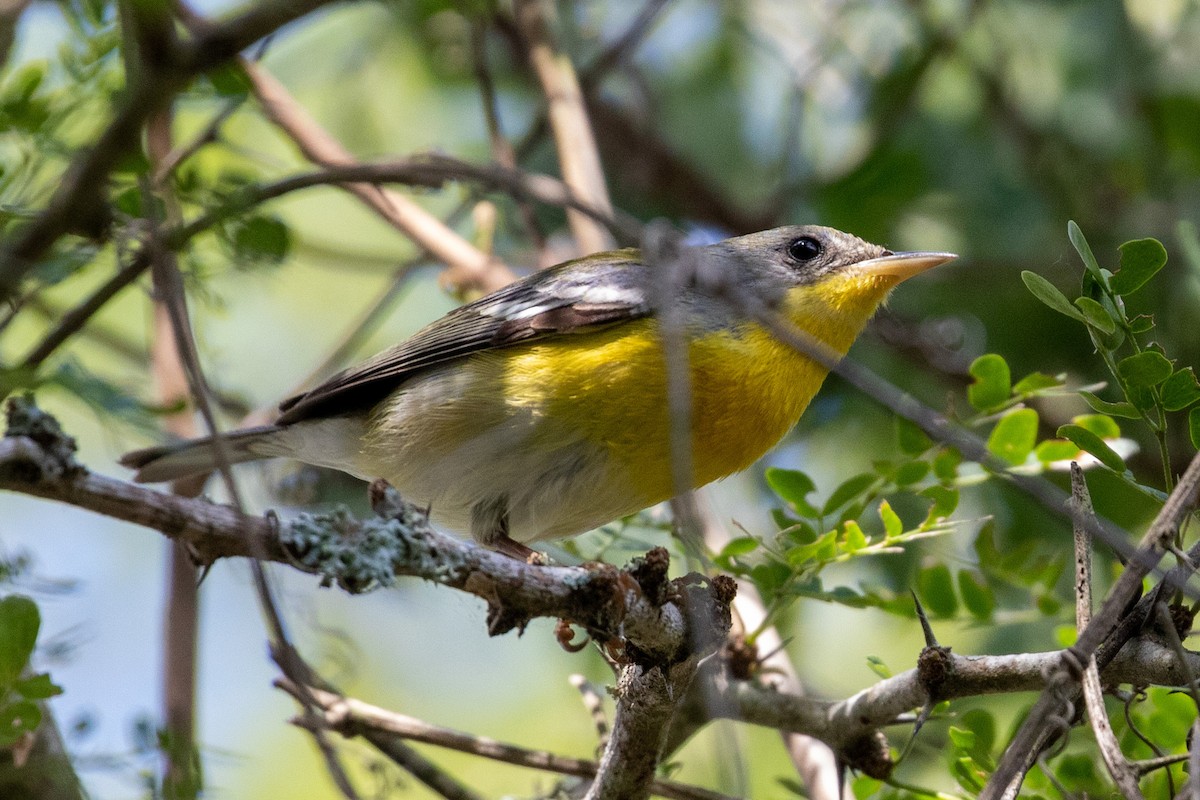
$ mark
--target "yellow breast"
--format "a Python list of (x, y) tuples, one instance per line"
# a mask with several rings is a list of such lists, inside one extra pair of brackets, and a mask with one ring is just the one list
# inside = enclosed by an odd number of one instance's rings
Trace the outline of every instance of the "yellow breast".
[[(639, 506), (654, 504), (677, 494), (671, 480), (668, 404), (663, 352), (656, 321), (640, 320), (594, 333), (560, 337), (514, 349), (503, 356), (507, 402), (564, 424), (585, 440), (602, 446), (640, 492)], [(693, 488), (748, 467), (779, 441), (794, 425), (820, 387), (827, 370), (777, 340), (757, 324), (702, 334), (690, 340)], [(799, 291), (781, 307), (785, 317), (844, 354), (890, 286), (863, 294), (861, 285), (833, 304), (829, 295), (816, 300)], [(561, 435), (561, 424), (546, 426), (547, 436)]]

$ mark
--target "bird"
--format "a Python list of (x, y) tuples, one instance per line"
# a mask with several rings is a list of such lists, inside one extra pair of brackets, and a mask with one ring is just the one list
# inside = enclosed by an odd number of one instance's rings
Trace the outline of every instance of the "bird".
[[(457, 308), (398, 344), (282, 403), (275, 423), (222, 434), (222, 451), (230, 464), (280, 456), (347, 472), (364, 480), (385, 479), (410, 501), (429, 509), (434, 522), (516, 558), (531, 554), (528, 544), (581, 533), (675, 497), (661, 293), (663, 270), (633, 247), (558, 263)], [(742, 304), (731, 302), (729, 288), (758, 299), (764, 307), (842, 356), (897, 283), (957, 257), (945, 252), (895, 252), (827, 226), (790, 225), (687, 249), (702, 278), (681, 282), (670, 300), (686, 350), (691, 401), (692, 489), (748, 468), (784, 437), (801, 416), (827, 376), (827, 368), (778, 338)], [(121, 458), (138, 482), (160, 482), (214, 470), (222, 459), (211, 437), (135, 450)]]

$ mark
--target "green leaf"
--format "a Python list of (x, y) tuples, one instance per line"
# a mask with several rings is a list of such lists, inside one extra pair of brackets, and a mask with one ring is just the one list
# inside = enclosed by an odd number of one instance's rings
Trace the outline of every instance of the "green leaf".
[(1135, 334), (1140, 334), (1145, 333), (1151, 330), (1155, 327), (1155, 322), (1153, 316), (1147, 315), (1138, 315), (1129, 322), (1130, 331)]
[(893, 673), (883, 660), (877, 656), (869, 655), (866, 660), (869, 669), (881, 678), (886, 679), (892, 677)]
[(828, 532), (810, 544), (793, 547), (787, 551), (786, 556), (788, 563), (796, 567), (803, 567), (814, 561), (826, 561), (835, 557), (837, 553), (836, 544), (837, 530)]
[(955, 778), (960, 787), (973, 795), (978, 794), (984, 787), (988, 776), (979, 768), (971, 757), (965, 756), (955, 760), (953, 769)]
[(923, 479), (930, 472), (930, 463), (923, 461), (912, 461), (900, 465), (897, 469), (894, 476), (895, 483), (899, 486), (909, 486)]
[(1007, 401), (1011, 395), (1011, 373), (1006, 361), (998, 354), (986, 354), (974, 360), (968, 370), (975, 380), (968, 388), (968, 400), (973, 407), (979, 410), (987, 410), (1000, 405)]
[(944, 617), (954, 616), (958, 608), (958, 600), (954, 591), (953, 580), (949, 567), (944, 564), (934, 564), (919, 571), (917, 578), (917, 591), (923, 605), (933, 616)]
[(926, 433), (912, 422), (902, 417), (895, 416), (897, 441), (900, 451), (908, 455), (920, 455), (932, 446), (932, 442)]
[(245, 97), (250, 91), (251, 83), (245, 69), (236, 63), (229, 63), (210, 70), (207, 75), (217, 93), (225, 97)]
[(1059, 461), (1075, 460), (1080, 452), (1080, 448), (1071, 441), (1060, 439), (1049, 439), (1039, 443), (1035, 449), (1035, 455), (1039, 462), (1046, 464)]
[(1123, 296), (1131, 294), (1139, 289), (1155, 275), (1167, 262), (1167, 251), (1158, 240), (1150, 238), (1127, 241), (1120, 246), (1120, 269), (1111, 280), (1111, 291)]
[(1106, 415), (1098, 414), (1091, 414), (1087, 415), (1080, 415), (1072, 418), (1071, 422), (1090, 431), (1103, 439), (1115, 439), (1121, 436), (1120, 428), (1116, 421)]
[(40, 673), (19, 681), (15, 685), (15, 690), (23, 697), (30, 700), (37, 700), (46, 699), (63, 693), (63, 689), (52, 682), (48, 673)]
[(948, 735), (953, 745), (961, 750), (970, 751), (975, 747), (976, 739), (974, 732), (952, 726), (948, 729)]
[(1058, 613), (1062, 605), (1060, 601), (1051, 594), (1047, 593), (1040, 593), (1035, 598), (1035, 605), (1039, 611), (1046, 616), (1053, 616)]
[(1081, 391), (1079, 393), (1091, 408), (1096, 411), (1107, 415), (1133, 419), (1139, 419), (1140, 415), (1132, 403), (1122, 401), (1114, 403), (1103, 400), (1091, 392)]
[(1083, 314), (1087, 322), (1090, 326), (1107, 334), (1115, 333), (1116, 323), (1105, 308), (1098, 302), (1088, 297), (1080, 297), (1073, 301)]
[(1068, 237), (1083, 261), (1085, 268), (1101, 286), (1108, 287), (1108, 282), (1081, 230), (1073, 220), (1068, 222)]
[(47, 73), (48, 65), (45, 61), (39, 60), (26, 63), (12, 71), (4, 86), (5, 101), (9, 101), (15, 97), (20, 102), (27, 102), (42, 84)]
[(987, 621), (991, 619), (995, 608), (995, 597), (990, 587), (982, 574), (974, 570), (963, 570), (958, 573), (958, 588), (963, 600), (963, 604), (971, 615), (982, 621)]
[(1122, 359), (1117, 365), (1118, 373), (1125, 383), (1134, 387), (1150, 387), (1158, 385), (1171, 376), (1173, 369), (1171, 362), (1161, 353), (1153, 350), (1148, 350)]
[(1014, 394), (1021, 396), (1031, 396), (1045, 390), (1062, 386), (1065, 381), (1064, 376), (1053, 376), (1038, 372), (1033, 372), (1023, 378), (1014, 385), (1012, 390)]
[(289, 252), (291, 241), (290, 229), (280, 219), (268, 216), (258, 215), (239, 220), (232, 230), (231, 241), (237, 258), (260, 263), (277, 264), (283, 261)]
[(1078, 639), (1078, 631), (1075, 625), (1064, 625), (1056, 626), (1054, 633), (1056, 641), (1061, 648), (1065, 649), (1074, 646)]
[(884, 526), (885, 532), (885, 537), (890, 540), (898, 537), (903, 533), (904, 529), (903, 523), (887, 501), (883, 500), (880, 505), (879, 510), (879, 514)]
[(846, 552), (855, 552), (862, 549), (867, 546), (868, 542), (867, 538), (859, 525), (853, 520), (849, 520), (844, 523), (844, 541)]
[(1188, 424), (1189, 422), (1189, 436), (1193, 446), (1200, 451), (1200, 407), (1192, 409), (1189, 413)]
[(1037, 412), (1032, 409), (1017, 409), (1002, 417), (990, 434), (987, 444), (988, 450), (997, 457), (1014, 466), (1022, 464), (1032, 451), (1036, 443), (1038, 420)]
[(817, 511), (806, 499), (807, 495), (815, 491), (815, 485), (811, 478), (801, 471), (770, 467), (763, 473), (768, 484), (775, 493), (783, 500), (788, 503), (801, 515), (812, 518), (819, 516)]
[(950, 743), (962, 750), (974, 750), (974, 730), (965, 730), (951, 726), (947, 733), (950, 735)]
[(807, 544), (816, 540), (817, 536), (817, 531), (813, 526), (805, 522), (798, 522), (782, 530), (780, 534), (786, 536), (788, 540), (795, 544)]
[(16, 683), (28, 663), (34, 649), (40, 625), (40, 613), (35, 601), (23, 595), (10, 595), (0, 600), (0, 688), (6, 691)]
[(729, 558), (748, 554), (754, 552), (759, 546), (759, 542), (751, 536), (743, 536), (731, 540), (723, 547), (718, 557), (721, 558)]
[[(877, 479), (875, 473), (861, 473), (842, 482), (832, 493), (821, 509), (821, 515), (827, 515), (866, 491)], [(813, 516), (817, 516), (814, 512)]]
[(979, 758), (990, 753), (995, 743), (996, 733), (994, 716), (989, 712), (982, 709), (973, 709), (968, 711), (959, 718), (960, 726), (970, 730), (976, 735), (976, 746), (975, 757)]
[(933, 459), (933, 471), (940, 481), (950, 483), (956, 480), (958, 476), (958, 467), (962, 461), (962, 455), (957, 449), (948, 448), (939, 452)]
[(1200, 399), (1200, 385), (1197, 381), (1193, 368), (1189, 367), (1175, 372), (1162, 384), (1161, 393), (1161, 400), (1164, 408), (1168, 411), (1177, 411), (1185, 409)]
[(1027, 270), (1021, 272), (1021, 278), (1031, 293), (1044, 304), (1056, 311), (1080, 322), (1086, 324), (1086, 319), (1080, 311), (1071, 304), (1063, 294), (1046, 279), (1035, 273)]
[(933, 501), (927, 515), (927, 521), (932, 522), (949, 517), (957, 507), (959, 500), (959, 493), (957, 489), (939, 485), (934, 485), (922, 489), (919, 494)]
[(19, 700), (0, 709), (0, 746), (7, 746), (11, 745), (21, 738), (25, 733), (35, 731), (40, 724), (42, 719), (41, 711), (36, 704), (27, 700)]
[(1098, 436), (1086, 428), (1076, 424), (1068, 424), (1060, 427), (1056, 435), (1070, 440), (1082, 450), (1089, 453), (1098, 459), (1101, 463), (1119, 473), (1124, 473), (1125, 467), (1122, 458), (1114, 451)]

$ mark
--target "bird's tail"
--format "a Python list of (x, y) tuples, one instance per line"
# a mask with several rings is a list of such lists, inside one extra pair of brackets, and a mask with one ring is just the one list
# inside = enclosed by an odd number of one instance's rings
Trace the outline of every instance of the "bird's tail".
[[(138, 470), (133, 479), (140, 483), (162, 482), (217, 470), (220, 459), (212, 437), (206, 437), (132, 451), (121, 456), (120, 464)], [(273, 424), (236, 431), (221, 435), (223, 453), (229, 464), (256, 460), (281, 454), (277, 441), (282, 428)]]

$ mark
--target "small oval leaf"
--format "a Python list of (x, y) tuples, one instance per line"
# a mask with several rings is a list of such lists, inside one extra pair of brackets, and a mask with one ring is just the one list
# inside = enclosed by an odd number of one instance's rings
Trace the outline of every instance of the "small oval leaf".
[(6, 691), (16, 683), (28, 663), (34, 649), (40, 625), (40, 612), (35, 602), (28, 597), (21, 595), (10, 595), (0, 600), (0, 688)]
[(1011, 395), (1011, 373), (1007, 362), (998, 354), (986, 354), (974, 360), (970, 366), (969, 371), (975, 381), (968, 387), (968, 400), (973, 407), (979, 410), (987, 410), (1000, 405), (1007, 401)]
[(1140, 288), (1165, 266), (1168, 256), (1165, 248), (1157, 239), (1147, 238), (1125, 242), (1120, 247), (1120, 269), (1111, 280), (1112, 291), (1123, 296), (1131, 294)]
[(1091, 392), (1081, 391), (1079, 393), (1091, 408), (1096, 411), (1106, 415), (1134, 419), (1139, 419), (1140, 415), (1136, 408), (1130, 402), (1120, 402), (1114, 403), (1103, 400)]
[(919, 455), (931, 447), (932, 443), (928, 435), (914, 423), (902, 417), (896, 416), (896, 432), (898, 445), (901, 451), (908, 455)]
[(1161, 400), (1164, 408), (1168, 411), (1177, 411), (1185, 409), (1200, 399), (1200, 385), (1197, 381), (1193, 368), (1189, 367), (1173, 373), (1162, 385), (1161, 392)]
[(808, 517), (818, 517), (816, 510), (806, 499), (807, 495), (815, 490), (815, 485), (811, 478), (801, 471), (773, 467), (767, 469), (764, 474), (766, 481), (773, 491), (783, 500), (789, 503), (799, 513)]
[(1062, 439), (1049, 439), (1039, 443), (1035, 449), (1035, 455), (1039, 462), (1046, 464), (1061, 461), (1073, 460), (1077, 458), (1080, 451), (1079, 447), (1072, 442)]
[(885, 499), (880, 503), (879, 514), (884, 526), (886, 538), (890, 540), (900, 536), (904, 529), (903, 522)]
[(876, 481), (876, 475), (872, 473), (861, 473), (846, 480), (836, 488), (822, 507), (821, 514), (828, 515), (867, 490)]
[(1116, 329), (1116, 323), (1105, 308), (1098, 302), (1088, 297), (1079, 297), (1074, 302), (1083, 314), (1088, 325), (1107, 334), (1113, 334)]
[(1086, 324), (1086, 320), (1082, 313), (1070, 303), (1064, 295), (1045, 278), (1031, 271), (1022, 271), (1021, 278), (1031, 293), (1044, 304), (1056, 311), (1078, 321)]
[(1121, 437), (1121, 430), (1116, 421), (1107, 415), (1099, 414), (1086, 414), (1072, 418), (1071, 423), (1087, 429), (1102, 439), (1115, 439)]
[(954, 590), (952, 575), (948, 566), (944, 564), (935, 564), (920, 570), (917, 577), (917, 592), (923, 605), (935, 617), (952, 617), (958, 609), (958, 600)]
[(1018, 409), (1003, 416), (990, 434), (987, 444), (988, 449), (991, 453), (1010, 464), (1015, 466), (1024, 462), (1035, 446), (1037, 433), (1038, 415), (1034, 409)]
[(1151, 387), (1163, 382), (1172, 374), (1173, 370), (1172, 364), (1163, 354), (1153, 350), (1148, 350), (1122, 359), (1117, 365), (1118, 374), (1129, 385), (1135, 387)]
[(964, 606), (970, 614), (980, 621), (990, 621), (995, 608), (995, 597), (982, 574), (974, 570), (963, 570), (958, 573), (958, 587)]
[(1073, 220), (1068, 222), (1068, 237), (1083, 261), (1085, 268), (1101, 286), (1108, 287), (1108, 282), (1079, 226)]
[(1114, 451), (1098, 436), (1086, 428), (1073, 424), (1060, 426), (1057, 432), (1058, 436), (1068, 439), (1081, 449), (1097, 458), (1101, 463), (1119, 473), (1123, 473), (1125, 469), (1123, 459)]

